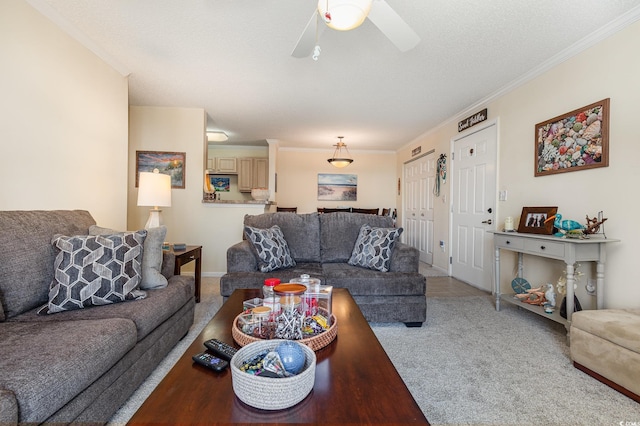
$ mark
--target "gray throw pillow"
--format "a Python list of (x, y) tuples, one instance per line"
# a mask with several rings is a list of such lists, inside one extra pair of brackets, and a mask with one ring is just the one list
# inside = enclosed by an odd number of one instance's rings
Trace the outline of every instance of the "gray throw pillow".
[(403, 228), (375, 228), (366, 224), (361, 226), (352, 254), (348, 262), (350, 265), (359, 266), (384, 272), (388, 272), (390, 268), (391, 256), (394, 244), (403, 231)]
[(288, 245), (280, 228), (277, 224), (267, 229), (256, 228), (248, 226), (244, 226), (244, 232), (253, 249), (259, 260), (258, 265), (261, 272), (268, 272), (283, 268), (294, 267), (296, 263), (291, 256)]
[[(147, 236), (144, 240), (142, 262), (142, 280), (140, 284), (140, 289), (153, 289), (166, 287), (168, 284), (167, 278), (162, 275), (161, 271), (163, 258), (162, 245), (165, 239), (167, 230), (166, 225), (147, 229)], [(120, 233), (119, 231), (101, 227), (93, 224), (89, 229), (89, 235), (110, 235)]]
[(90, 306), (103, 305), (144, 298), (147, 293), (138, 289), (141, 278), (141, 262), (146, 230), (134, 232), (128, 232), (115, 235), (95, 236), (69, 236), (57, 235), (53, 237), (52, 244), (59, 250), (54, 262), (54, 278), (50, 286), (48, 304), (38, 312), (42, 313), (46, 307), (49, 314), (70, 310), (80, 309)]

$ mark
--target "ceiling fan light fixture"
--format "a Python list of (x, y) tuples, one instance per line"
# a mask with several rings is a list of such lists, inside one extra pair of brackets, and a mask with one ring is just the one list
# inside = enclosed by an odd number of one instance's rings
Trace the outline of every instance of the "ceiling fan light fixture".
[[(327, 160), (330, 164), (337, 168), (343, 168), (349, 165), (353, 162), (347, 147), (342, 141), (343, 137), (339, 135), (338, 139), (341, 141), (334, 145), (336, 148), (334, 152), (333, 157)], [(344, 149), (346, 156), (345, 156), (342, 151)]]
[(335, 30), (345, 31), (354, 29), (361, 25), (368, 16), (373, 0), (318, 0), (318, 13), (324, 18), (326, 25)]

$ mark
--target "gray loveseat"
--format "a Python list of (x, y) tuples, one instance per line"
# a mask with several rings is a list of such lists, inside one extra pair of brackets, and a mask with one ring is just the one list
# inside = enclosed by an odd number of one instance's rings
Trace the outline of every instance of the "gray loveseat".
[(279, 225), (296, 265), (292, 267), (268, 272), (260, 272), (258, 258), (249, 241), (244, 240), (227, 249), (227, 273), (220, 278), (221, 295), (227, 299), (236, 288), (261, 288), (265, 278), (273, 277), (285, 282), (304, 274), (320, 279), (324, 285), (348, 289), (367, 320), (371, 322), (402, 322), (409, 326), (421, 326), (426, 319), (426, 278), (419, 273), (419, 252), (414, 248), (398, 241), (393, 248), (389, 272), (384, 272), (348, 264), (362, 225), (367, 224), (373, 227), (390, 228), (394, 225), (390, 217), (348, 212), (299, 214), (281, 212), (245, 216), (244, 225), (264, 229)]
[(87, 211), (0, 211), (0, 424), (55, 422), (105, 424), (174, 346), (188, 331), (194, 320), (194, 278), (186, 276), (173, 276), (174, 259), (165, 254), (162, 265), (162, 275), (168, 278), (168, 286), (147, 291), (144, 299), (49, 314), (37, 314), (38, 309), (47, 303), (50, 284), (54, 276), (54, 261), (56, 254), (51, 242), (54, 234), (86, 235), (95, 221)]

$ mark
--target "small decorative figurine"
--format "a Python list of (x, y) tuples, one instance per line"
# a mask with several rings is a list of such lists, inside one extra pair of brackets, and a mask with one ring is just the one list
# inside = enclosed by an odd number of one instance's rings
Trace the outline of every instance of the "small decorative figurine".
[(598, 213), (598, 217), (595, 217), (591, 220), (587, 214), (586, 218), (587, 224), (584, 233), (587, 234), (595, 234), (599, 232), (600, 228), (604, 223), (607, 219), (602, 217), (602, 211)]
[(562, 214), (558, 213), (552, 216), (551, 216), (545, 220), (545, 224), (553, 219), (553, 226), (559, 230), (554, 236), (563, 237), (567, 235), (567, 233), (572, 233), (575, 238), (576, 234), (582, 234), (585, 228), (583, 225), (576, 221), (567, 219), (563, 220), (561, 215)]
[(547, 282), (546, 286), (545, 297), (547, 301), (545, 305), (551, 308), (555, 308), (556, 304), (556, 295), (555, 293), (553, 284)]

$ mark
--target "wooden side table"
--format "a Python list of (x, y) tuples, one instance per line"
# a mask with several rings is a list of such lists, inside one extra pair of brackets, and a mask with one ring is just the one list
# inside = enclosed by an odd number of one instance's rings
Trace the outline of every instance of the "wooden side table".
[(170, 251), (175, 257), (174, 275), (180, 275), (181, 267), (185, 264), (195, 260), (195, 297), (196, 303), (200, 303), (201, 293), (201, 254), (202, 246), (192, 245), (187, 245), (185, 250), (174, 250), (172, 245)]

